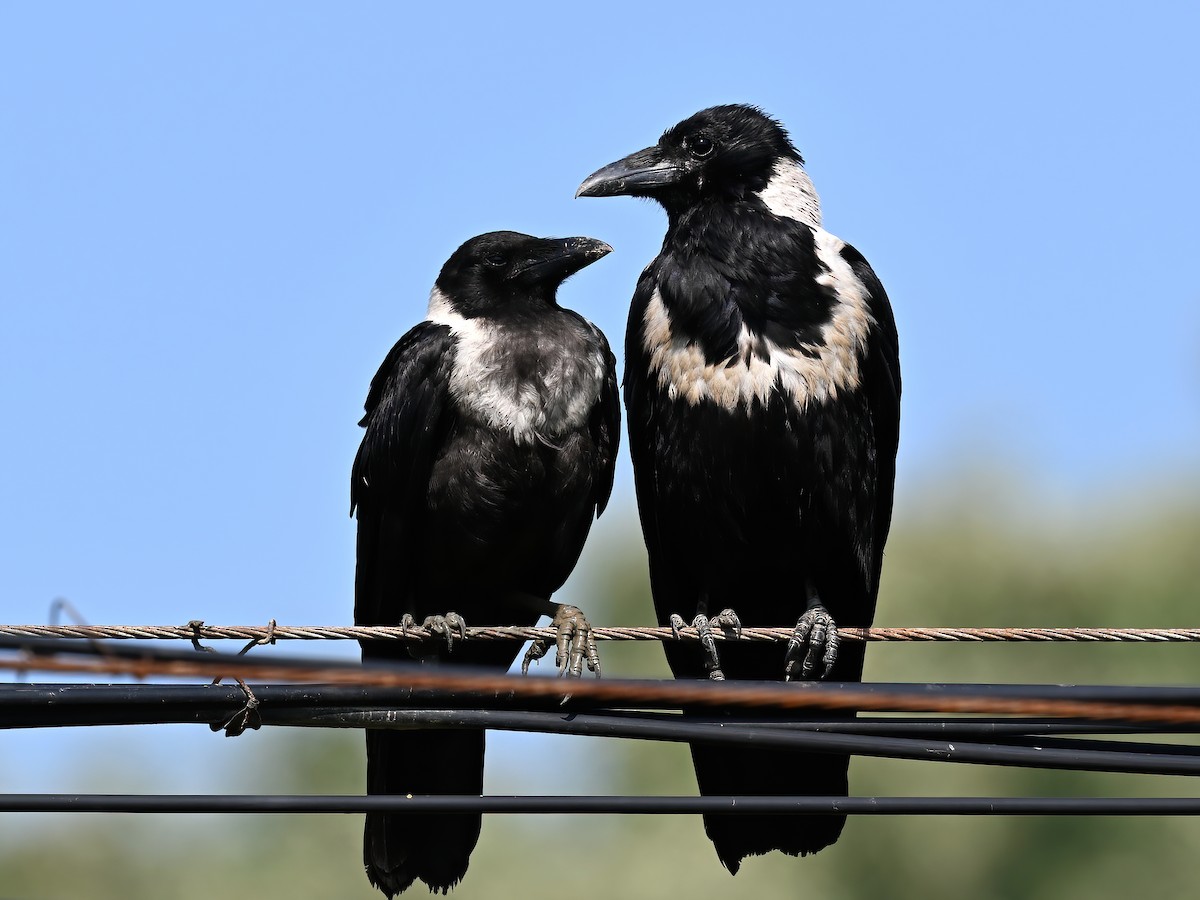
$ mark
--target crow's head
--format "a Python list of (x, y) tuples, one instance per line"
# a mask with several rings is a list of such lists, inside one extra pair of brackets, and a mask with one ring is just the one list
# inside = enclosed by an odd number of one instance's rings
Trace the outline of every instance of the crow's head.
[(470, 239), (460, 246), (444, 265), (435, 286), (453, 305), (457, 313), (467, 318), (489, 313), (518, 300), (554, 303), (558, 286), (571, 275), (611, 252), (611, 247), (601, 241), (587, 237), (555, 238), (539, 238), (515, 232), (501, 231), (484, 234)]
[(782, 126), (758, 108), (746, 105), (722, 105), (703, 110), (668, 129), (654, 146), (641, 150), (600, 169), (585, 180), (577, 191), (577, 196), (631, 195), (655, 199), (671, 212), (707, 201), (736, 200), (764, 190), (781, 162), (799, 166), (803, 161)]

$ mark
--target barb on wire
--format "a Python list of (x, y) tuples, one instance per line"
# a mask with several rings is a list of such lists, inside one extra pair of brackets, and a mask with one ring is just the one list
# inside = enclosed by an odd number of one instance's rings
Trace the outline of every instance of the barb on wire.
[(51, 603), (49, 613), (50, 625), (57, 625), (60, 617), (64, 615), (78, 626), (88, 626), (88, 622), (78, 609), (66, 597), (57, 597)]
[[(61, 615), (74, 622), (74, 627), (87, 631), (92, 628), (80, 611), (70, 600), (64, 597), (57, 597), (51, 603), (49, 613), (51, 627), (57, 627)], [(106, 652), (103, 644), (98, 636), (87, 636), (86, 638), (95, 648), (98, 653)]]

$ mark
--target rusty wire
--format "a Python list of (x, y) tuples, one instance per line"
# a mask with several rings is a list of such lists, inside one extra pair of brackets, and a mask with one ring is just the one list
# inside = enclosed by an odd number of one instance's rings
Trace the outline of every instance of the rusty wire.
[(284, 660), (220, 654), (166, 654), (147, 651), (104, 652), (102, 647), (62, 649), (61, 654), (96, 654), (63, 658), (53, 640), (29, 639), (28, 651), (0, 661), (0, 668), (22, 672), (36, 671), (156, 677), (233, 677), (258, 681), (320, 682), (332, 685), (378, 686), (414, 690), (498, 692), (513, 700), (556, 700), (629, 707), (656, 706), (699, 708), (766, 708), (796, 710), (854, 710), (866, 712), (922, 712), (1062, 717), (1142, 723), (1180, 724), (1200, 722), (1200, 706), (1096, 701), (1086, 699), (1004, 696), (1001, 685), (978, 686), (979, 695), (875, 686), (871, 689), (853, 683), (830, 685), (808, 682), (799, 683), (557, 679), (518, 677), (449, 666), (393, 665), (357, 665), (321, 660)]
[[(320, 626), (298, 625), (208, 625), (198, 621), (184, 625), (0, 625), (0, 636), (12, 637), (134, 640), (235, 640), (263, 643), (278, 640), (387, 640), (420, 641), (445, 639), (419, 626)], [(1169, 643), (1200, 642), (1200, 628), (1027, 628), (975, 627), (839, 627), (840, 638), (852, 641), (916, 643), (939, 642), (1067, 642)], [(671, 627), (645, 626), (593, 627), (594, 638), (599, 641), (666, 641), (675, 639)], [(508, 640), (555, 639), (556, 633), (553, 628), (514, 626), (467, 627), (467, 638), (473, 640)], [(758, 642), (788, 641), (793, 635), (793, 627), (743, 627), (740, 640)], [(686, 641), (698, 641), (697, 631), (688, 625), (680, 630), (679, 638)], [(739, 640), (734, 635), (713, 629), (715, 640)]]

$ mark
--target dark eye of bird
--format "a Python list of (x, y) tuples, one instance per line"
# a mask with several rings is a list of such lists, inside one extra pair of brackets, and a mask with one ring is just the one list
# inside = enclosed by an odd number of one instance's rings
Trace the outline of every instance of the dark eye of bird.
[(715, 148), (714, 142), (704, 134), (697, 134), (688, 139), (687, 144), (687, 150), (694, 158), (701, 159), (710, 156)]
[(508, 264), (508, 258), (503, 254), (498, 252), (489, 254), (484, 257), (484, 264), (490, 268), (501, 268)]

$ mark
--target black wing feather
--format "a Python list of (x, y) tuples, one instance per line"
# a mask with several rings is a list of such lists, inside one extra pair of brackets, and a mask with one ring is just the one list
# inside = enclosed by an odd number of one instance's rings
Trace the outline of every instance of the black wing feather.
[(394, 624), (403, 610), (403, 586), (411, 581), (396, 548), (411, 546), (410, 536), (420, 533), (425, 512), (425, 496), (432, 466), (450, 424), (448, 385), (455, 340), (447, 326), (424, 322), (407, 332), (392, 348), (371, 383), (361, 425), (367, 429), (352, 468), (351, 511), (358, 519), (358, 563), (356, 572), (355, 617), (356, 624)]
[(870, 295), (870, 309), (876, 324), (871, 335), (867, 357), (864, 362), (863, 389), (867, 398), (875, 439), (877, 467), (875, 499), (871, 596), (877, 595), (882, 565), (883, 548), (889, 531), (893, 504), (896, 453), (898, 448), (901, 394), (902, 386), (899, 359), (899, 341), (892, 308), (883, 285), (863, 255), (852, 246), (845, 245), (842, 254)]
[(642, 343), (644, 330), (643, 318), (655, 288), (658, 276), (658, 262), (657, 258), (642, 273), (632, 299), (626, 334), (623, 390), (627, 415), (630, 454), (633, 465), (636, 497), (648, 558), (654, 603), (661, 621), (674, 610), (674, 597), (668, 598), (669, 581), (658, 577), (663, 553), (663, 544), (658, 521), (658, 498), (653, 423), (656, 418), (655, 393), (647, 382), (651, 377), (649, 360)]
[(414, 491), (427, 483), (431, 461), (443, 435), (448, 388), (448, 378), (454, 341), (448, 326), (423, 322), (406, 333), (392, 348), (372, 380), (365, 406), (365, 414), (358, 424), (367, 430), (352, 467), (351, 512), (361, 505), (408, 499)]
[(599, 397), (592, 411), (589, 422), (589, 430), (597, 451), (595, 480), (591, 500), (595, 507), (596, 518), (603, 513), (610, 497), (614, 479), (616, 459), (619, 448), (621, 410), (615, 358), (607, 341), (598, 328), (592, 327), (603, 353), (605, 373)]

